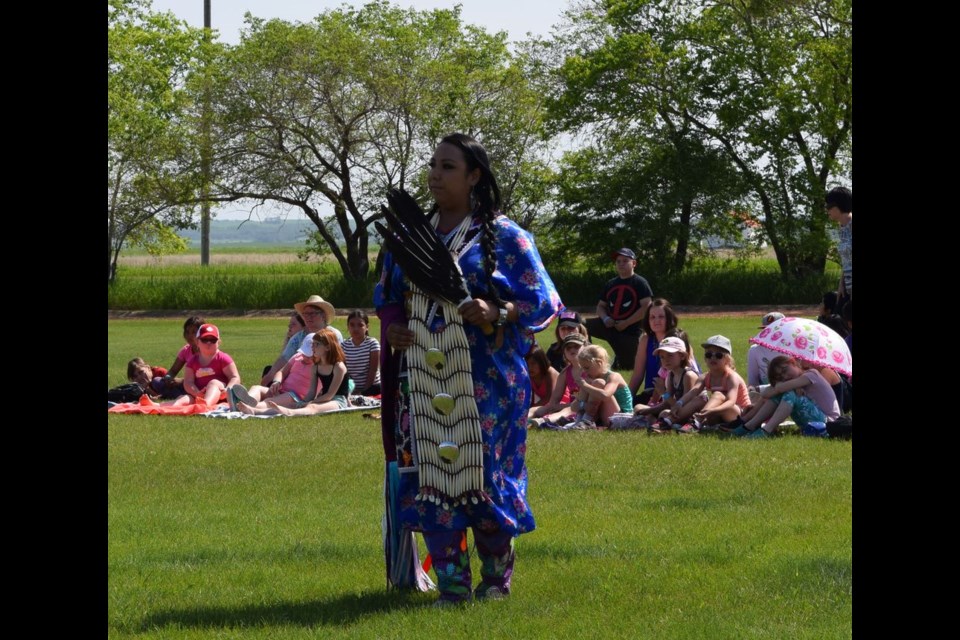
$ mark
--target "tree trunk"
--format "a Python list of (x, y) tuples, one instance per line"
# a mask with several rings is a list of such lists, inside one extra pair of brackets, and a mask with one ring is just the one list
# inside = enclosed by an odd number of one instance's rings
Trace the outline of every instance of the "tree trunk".
[(368, 227), (359, 227), (353, 234), (345, 236), (346, 250), (346, 259), (347, 269), (344, 269), (345, 276), (351, 280), (365, 280), (369, 271), (369, 259), (367, 255), (368, 241)]
[(115, 280), (116, 274), (118, 254), (120, 250), (114, 248), (120, 246), (115, 237), (116, 233), (115, 220), (112, 209), (108, 219), (108, 244), (107, 248), (108, 266), (108, 284), (112, 284)]

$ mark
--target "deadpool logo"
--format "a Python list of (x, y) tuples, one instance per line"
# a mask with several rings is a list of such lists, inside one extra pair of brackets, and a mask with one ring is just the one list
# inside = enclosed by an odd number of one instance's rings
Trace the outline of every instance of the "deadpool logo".
[(637, 293), (631, 286), (625, 285), (616, 285), (610, 289), (607, 295), (607, 302), (611, 317), (616, 321), (626, 319), (636, 311), (638, 303)]

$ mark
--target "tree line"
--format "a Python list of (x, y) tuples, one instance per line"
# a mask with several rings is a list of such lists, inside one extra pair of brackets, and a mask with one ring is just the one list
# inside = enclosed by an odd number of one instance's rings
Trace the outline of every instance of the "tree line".
[(114, 280), (119, 249), (132, 243), (158, 252), (177, 248), (176, 230), (192, 225), (200, 202), (281, 203), (301, 210), (316, 226), (310, 246), (334, 257), (347, 279), (365, 279), (372, 268), (367, 255), (386, 190), (401, 186), (426, 204), (426, 162), (439, 137), (458, 130), (479, 138), (489, 150), (504, 193), (504, 212), (536, 233), (543, 252), (554, 259), (602, 261), (611, 246), (634, 245), (664, 272), (682, 272), (707, 237), (740, 238), (746, 227), (772, 246), (785, 279), (822, 272), (830, 249), (822, 195), (831, 183), (849, 184), (852, 122), (851, 0), (582, 0), (572, 3), (550, 37), (508, 43), (505, 35), (462, 22), (459, 9), (406, 10), (385, 1), (324, 11), (307, 24), (248, 16), (238, 45), (227, 45), (166, 13), (153, 12), (148, 0), (108, 0), (109, 147), (108, 152), (108, 281)]

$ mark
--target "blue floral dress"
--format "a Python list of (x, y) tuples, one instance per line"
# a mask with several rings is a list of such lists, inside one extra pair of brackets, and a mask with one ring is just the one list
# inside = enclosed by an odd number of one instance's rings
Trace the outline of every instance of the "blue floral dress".
[[(400, 398), (396, 417), (383, 416), (385, 420), (394, 419), (393, 429), (400, 480), (399, 484), (400, 522), (409, 529), (420, 531), (452, 531), (475, 527), (485, 530), (500, 530), (515, 535), (534, 530), (535, 522), (527, 500), (526, 439), (526, 415), (531, 401), (531, 387), (524, 357), (533, 342), (532, 333), (546, 329), (562, 307), (558, 293), (542, 262), (531, 235), (506, 217), (500, 216), (495, 219), (497, 266), (493, 278), (501, 299), (515, 303), (520, 318), (504, 327), (502, 344), (498, 349), (495, 342), (497, 333), (486, 337), (478, 326), (465, 323), (464, 328), (470, 347), (473, 377), (483, 442), (484, 499), (476, 503), (449, 505), (449, 510), (428, 501), (417, 501), (418, 480), (411, 438), (410, 414), (402, 397), (408, 388), (405, 381), (405, 368), (401, 364)], [(378, 310), (389, 305), (402, 305), (408, 285), (400, 269), (388, 253), (385, 257), (381, 279), (374, 291), (374, 303)], [(479, 242), (475, 242), (460, 256), (459, 263), (472, 298), (487, 297), (487, 281), (483, 267), (483, 252)], [(466, 235), (467, 243), (481, 232), (481, 225), (475, 222)], [(430, 329), (438, 332), (446, 325), (439, 312)]]

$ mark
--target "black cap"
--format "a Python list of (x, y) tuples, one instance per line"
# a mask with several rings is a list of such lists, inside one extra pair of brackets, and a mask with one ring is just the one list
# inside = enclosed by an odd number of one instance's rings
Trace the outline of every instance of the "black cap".
[(633, 250), (625, 247), (616, 251), (611, 254), (611, 258), (615, 260), (619, 256), (623, 256), (627, 257), (632, 260), (637, 260), (636, 255)]
[(583, 324), (582, 318), (579, 313), (571, 310), (565, 310), (560, 313), (558, 317), (559, 321), (557, 326), (567, 323), (574, 323), (578, 325)]

